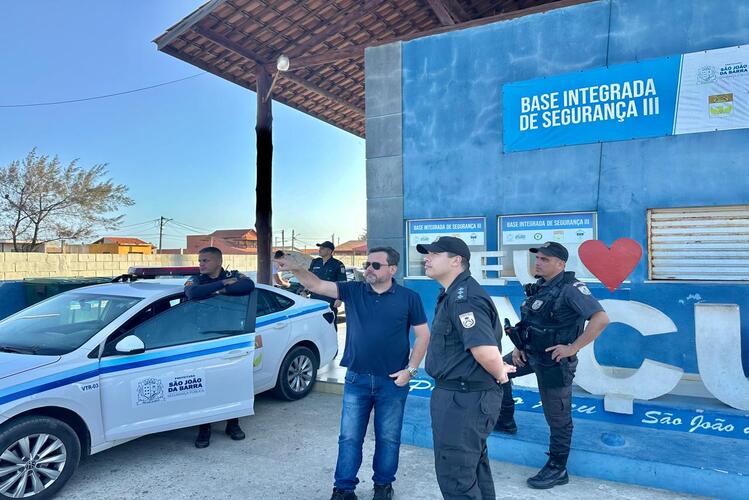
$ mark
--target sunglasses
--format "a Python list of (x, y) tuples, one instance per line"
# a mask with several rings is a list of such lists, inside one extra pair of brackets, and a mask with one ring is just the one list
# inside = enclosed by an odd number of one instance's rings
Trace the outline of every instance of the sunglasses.
[(368, 262), (364, 262), (363, 267), (365, 270), (369, 267), (371, 266), (376, 271), (382, 269), (380, 268), (389, 264), (382, 264), (378, 262), (370, 262), (366, 261)]

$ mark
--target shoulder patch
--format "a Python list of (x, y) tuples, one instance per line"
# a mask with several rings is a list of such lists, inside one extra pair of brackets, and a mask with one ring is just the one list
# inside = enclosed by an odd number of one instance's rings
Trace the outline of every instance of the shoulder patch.
[(581, 293), (585, 295), (591, 295), (591, 292), (585, 283), (577, 281), (572, 285)]
[(459, 318), (463, 327), (467, 329), (471, 328), (476, 325), (476, 321), (473, 312), (467, 312), (469, 313), (459, 314)]

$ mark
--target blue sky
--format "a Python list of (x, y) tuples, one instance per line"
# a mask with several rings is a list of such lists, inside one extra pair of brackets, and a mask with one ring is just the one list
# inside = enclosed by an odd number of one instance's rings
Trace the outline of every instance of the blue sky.
[[(128, 95), (64, 105), (0, 109), (0, 166), (21, 158), (35, 146), (41, 154), (57, 154), (64, 163), (79, 157), (81, 167), (106, 162), (113, 181), (127, 185), (136, 204), (124, 210), (126, 220), (118, 235), (135, 235), (156, 243), (156, 223), (137, 224), (164, 216), (199, 229), (254, 228), (255, 190), (255, 94), (213, 75), (206, 74), (186, 81)], [(130, 90), (201, 73), (199, 69), (156, 50), (153, 39), (202, 4), (203, 0), (109, 0), (91, 1), (28, 0), (3, 3), (3, 28), (0, 32), (0, 105), (46, 102), (81, 98)], [(274, 234), (295, 229), (301, 242), (315, 243), (335, 233), (341, 242), (355, 238), (366, 224), (364, 140), (283, 105), (274, 102)], [(167, 223), (164, 247), (182, 247), (187, 228)]]

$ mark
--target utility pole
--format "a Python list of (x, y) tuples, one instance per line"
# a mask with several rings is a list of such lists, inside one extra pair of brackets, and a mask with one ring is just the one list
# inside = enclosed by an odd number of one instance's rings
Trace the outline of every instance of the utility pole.
[(292, 229), (291, 250), (294, 251), (295, 251), (295, 231), (296, 230)]
[(282, 229), (281, 232), (281, 245), (283, 250), (285, 250), (285, 230)]
[(159, 254), (161, 254), (162, 247), (163, 229), (166, 223), (172, 220), (161, 216), (159, 219), (159, 247), (158, 245)]
[(335, 236), (334, 232), (331, 236), (331, 240), (330, 241), (335, 244)]

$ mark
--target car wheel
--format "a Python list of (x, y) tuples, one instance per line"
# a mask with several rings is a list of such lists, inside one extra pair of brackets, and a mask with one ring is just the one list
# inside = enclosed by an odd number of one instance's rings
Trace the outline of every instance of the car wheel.
[(289, 351), (281, 364), (275, 389), (275, 393), (279, 398), (287, 400), (297, 400), (306, 396), (311, 390), (315, 382), (317, 371), (317, 358), (311, 349), (303, 346), (298, 346)]
[(81, 449), (78, 437), (71, 427), (57, 419), (39, 416), (29, 416), (13, 421), (0, 432), (0, 498), (27, 498), (38, 500), (51, 498), (60, 490), (73, 474), (79, 462)]

